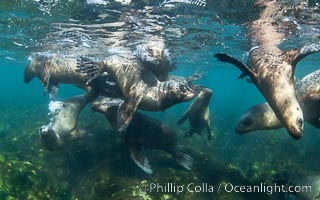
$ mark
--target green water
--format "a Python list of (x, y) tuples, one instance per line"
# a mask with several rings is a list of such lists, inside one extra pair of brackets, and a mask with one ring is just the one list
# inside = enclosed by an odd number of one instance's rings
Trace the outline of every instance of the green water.
[[(111, 0), (105, 5), (87, 3), (79, 0), (59, 1), (1, 1), (0, 6), (0, 28), (1, 32), (0, 59), (0, 199), (151, 199), (276, 199), (277, 195), (269, 195), (265, 192), (257, 193), (217, 192), (218, 185), (229, 183), (248, 186), (263, 183), (270, 184), (275, 173), (298, 172), (307, 176), (320, 173), (319, 163), (320, 157), (319, 150), (320, 132), (306, 123), (303, 138), (294, 141), (284, 129), (269, 131), (259, 131), (245, 135), (238, 135), (234, 130), (241, 115), (252, 105), (265, 101), (254, 85), (236, 79), (240, 73), (236, 68), (216, 61), (213, 55), (221, 51), (229, 53), (243, 60), (247, 60), (247, 52), (251, 47), (246, 24), (258, 16), (259, 10), (252, 1), (207, 1), (206, 8), (195, 11), (186, 6), (171, 10), (159, 10), (155, 12), (160, 18), (161, 31), (138, 31), (133, 26), (116, 24), (128, 18), (122, 14), (132, 9), (133, 15), (138, 20), (134, 22), (148, 25), (143, 14), (133, 12), (148, 6), (157, 6), (161, 1), (135, 1), (127, 6)], [(166, 153), (153, 150), (147, 152), (154, 173), (150, 175), (146, 174), (130, 159), (126, 145), (115, 133), (102, 115), (92, 112), (89, 106), (82, 112), (79, 121), (79, 126), (94, 125), (88, 135), (80, 140), (72, 143), (62, 150), (51, 152), (44, 150), (39, 141), (38, 128), (49, 122), (48, 111), (49, 96), (43, 94), (43, 89), (38, 79), (33, 80), (30, 84), (23, 83), (23, 71), (28, 62), (28, 58), (32, 53), (48, 51), (72, 55), (87, 55), (100, 59), (110, 54), (109, 48), (127, 48), (149, 36), (160, 36), (164, 38), (173, 59), (177, 64), (177, 69), (173, 74), (188, 76), (199, 70), (206, 75), (198, 83), (212, 89), (214, 93), (210, 105), (211, 126), (216, 137), (208, 147), (198, 135), (184, 139), (183, 135), (190, 128), (187, 123), (178, 128), (176, 121), (188, 107), (190, 102), (178, 104), (163, 112), (147, 113), (161, 120), (175, 130), (179, 145), (194, 158), (194, 166), (192, 171), (186, 171), (181, 167)], [(301, 29), (290, 36), (280, 45), (284, 49), (299, 47), (306, 43), (318, 42), (320, 33), (319, 23), (301, 23)], [(207, 183), (215, 188), (214, 192), (196, 192), (184, 191), (179, 194), (172, 192), (143, 191), (151, 183), (183, 185)], [(320, 61), (318, 53), (309, 56), (299, 63), (296, 72), (296, 77), (301, 77), (319, 68)], [(61, 85), (57, 99), (64, 100), (84, 91), (70, 85)], [(306, 9), (319, 11), (318, 5), (306, 0)]]

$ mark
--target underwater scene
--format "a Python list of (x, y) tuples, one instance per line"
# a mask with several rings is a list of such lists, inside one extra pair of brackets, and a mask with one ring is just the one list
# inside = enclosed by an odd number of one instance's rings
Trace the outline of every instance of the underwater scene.
[(253, 200), (320, 199), (320, 155), (319, 151), (320, 131), (320, 0), (70, 0), (2, 0), (0, 4), (0, 27), (2, 39), (0, 45), (0, 199), (16, 200), (29, 199), (78, 200), (127, 199), (152, 200), (181, 199)]

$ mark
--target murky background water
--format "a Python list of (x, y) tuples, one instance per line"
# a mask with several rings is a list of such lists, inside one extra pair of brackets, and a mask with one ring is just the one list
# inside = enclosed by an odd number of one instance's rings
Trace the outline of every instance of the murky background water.
[[(173, 1), (164, 5), (162, 1), (141, 1), (69, 0), (0, 1), (0, 28), (1, 32), (0, 55), (0, 199), (127, 199), (133, 196), (137, 199), (275, 199), (279, 196), (263, 193), (250, 193), (202, 192), (196, 193), (184, 192), (180, 194), (170, 193), (145, 192), (139, 188), (152, 183), (186, 185), (190, 183), (201, 184), (205, 182), (217, 188), (220, 183), (231, 183), (241, 185), (270, 184), (274, 175), (278, 173), (300, 174), (306, 176), (319, 174), (319, 150), (320, 132), (306, 123), (303, 138), (297, 141), (293, 140), (284, 129), (269, 131), (259, 131), (246, 135), (237, 135), (234, 129), (241, 115), (252, 105), (265, 101), (254, 85), (236, 79), (240, 73), (237, 68), (216, 61), (213, 55), (221, 50), (246, 61), (251, 44), (248, 34), (247, 24), (258, 17), (260, 9), (251, 1), (206, 1), (204, 7)], [(89, 135), (59, 151), (51, 152), (44, 150), (39, 142), (38, 131), (39, 127), (48, 123), (48, 95), (44, 96), (42, 86), (38, 80), (34, 80), (28, 85), (23, 83), (23, 71), (28, 62), (28, 57), (35, 52), (57, 52), (67, 55), (86, 55), (98, 61), (110, 55), (130, 50), (147, 39), (164, 39), (173, 59), (177, 64), (177, 69), (173, 74), (188, 76), (198, 71), (202, 72), (206, 75), (197, 82), (212, 89), (214, 93), (210, 105), (211, 126), (216, 137), (207, 147), (198, 135), (184, 139), (183, 136), (189, 127), (187, 123), (180, 127), (175, 124), (177, 120), (187, 108), (190, 102), (179, 104), (163, 112), (147, 114), (162, 120), (176, 131), (180, 146), (194, 158), (194, 168), (190, 173), (178, 166), (170, 156), (162, 152), (151, 150), (148, 154), (154, 173), (148, 176), (134, 164), (129, 156), (127, 147), (110, 127), (103, 116), (90, 110), (89, 106), (82, 113), (79, 120), (79, 125), (93, 125)], [(287, 20), (300, 19), (295, 21), (297, 26), (281, 45), (282, 50), (300, 47), (307, 43), (319, 42), (320, 34), (319, 18), (320, 13), (318, 1), (299, 1), (294, 12), (292, 2), (285, 4), (288, 11), (286, 14)], [(301, 61), (297, 67), (296, 76), (301, 77), (319, 68), (320, 61), (319, 54), (313, 54)], [(70, 85), (61, 85), (57, 99), (62, 100), (84, 92)]]

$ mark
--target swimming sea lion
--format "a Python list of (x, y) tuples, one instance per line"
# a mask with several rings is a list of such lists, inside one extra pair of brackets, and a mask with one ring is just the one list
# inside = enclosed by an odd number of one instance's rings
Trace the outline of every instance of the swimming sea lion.
[(41, 127), (39, 131), (40, 138), (41, 142), (46, 149), (51, 150), (56, 150), (63, 147), (69, 142), (77, 139), (82, 137), (87, 133), (82, 129), (76, 129), (77, 124), (79, 115), (81, 111), (88, 103), (92, 101), (97, 97), (95, 93), (87, 93), (89, 94), (80, 95), (67, 99), (63, 104), (62, 108), (53, 116), (53, 121), (48, 124)]
[(304, 119), (301, 108), (296, 98), (294, 90), (294, 72), (297, 63), (306, 56), (312, 53), (319, 52), (320, 50), (320, 45), (311, 44), (313, 45), (308, 45), (298, 50), (296, 49), (283, 52), (279, 49), (275, 48), (261, 47), (254, 48), (249, 55), (249, 66), (227, 54), (223, 53), (219, 53), (214, 56), (219, 60), (233, 64), (240, 69), (244, 73), (239, 77), (242, 78), (248, 75), (267, 101), (272, 109), (275, 113), (288, 132), (293, 138), (297, 139), (302, 136), (303, 126)]
[[(147, 173), (153, 173), (147, 157), (144, 153), (144, 149), (145, 147), (153, 149), (162, 150), (170, 153), (177, 162), (179, 164), (188, 170), (191, 170), (193, 162), (193, 158), (177, 149), (177, 143), (176, 134), (166, 125), (157, 120), (154, 119), (138, 112), (133, 115), (132, 123), (127, 127), (126, 134), (123, 138), (129, 147), (130, 155), (134, 162), (143, 170)], [(116, 128), (117, 120), (117, 112), (118, 106), (115, 104), (120, 104), (122, 100), (120, 99), (112, 100), (106, 97), (100, 97), (92, 103), (92, 108), (93, 110), (104, 114), (110, 123), (113, 128)]]
[(85, 90), (90, 91), (90, 86), (86, 85), (87, 77), (82, 73), (78, 72), (77, 63), (77, 59), (57, 54), (36, 53), (32, 56), (30, 62), (27, 66), (24, 72), (24, 82), (28, 83), (35, 77), (39, 78), (44, 88), (44, 91), (48, 91), (52, 100), (57, 92), (59, 83), (73, 84)]
[[(320, 115), (320, 70), (316, 70), (302, 78), (301, 81), (296, 81), (295, 88), (296, 96), (298, 101), (301, 106), (303, 113), (305, 121), (319, 129), (320, 127), (320, 123), (319, 119)], [(244, 114), (242, 116), (236, 128), (236, 132), (242, 134), (257, 130), (271, 130), (283, 127), (282, 123), (279, 120), (273, 111), (267, 103), (262, 103), (264, 104), (259, 104), (252, 107)]]
[(180, 125), (186, 120), (189, 119), (190, 126), (190, 130), (184, 135), (187, 136), (191, 136), (195, 133), (199, 134), (199, 136), (205, 127), (207, 131), (208, 140), (211, 140), (212, 132), (211, 133), (210, 122), (210, 118), (209, 105), (211, 98), (212, 94), (212, 90), (205, 88), (200, 92), (194, 101), (189, 107), (188, 109), (182, 116), (178, 121), (177, 124)]
[(137, 58), (139, 58), (145, 68), (147, 68), (151, 71), (152, 71), (159, 81), (166, 81), (168, 78), (168, 73), (176, 69), (174, 63), (172, 63), (170, 55), (169, 50), (165, 48), (164, 40), (162, 39), (156, 39), (154, 40), (148, 41), (147, 43), (138, 45), (133, 53)]
[(160, 82), (150, 70), (143, 67), (141, 62), (137, 59), (114, 55), (116, 56), (111, 56), (101, 62), (93, 62), (86, 61), (82, 64), (80, 59), (78, 67), (86, 75), (86, 71), (97, 68), (96, 73), (91, 73), (91, 76), (96, 77), (103, 72), (107, 72), (109, 74), (115, 79), (118, 86), (121, 90), (125, 98), (125, 100), (119, 108), (118, 121), (118, 128), (120, 132), (124, 131), (131, 121), (133, 113), (139, 108), (140, 109), (150, 111), (162, 111), (178, 103), (191, 100), (195, 95), (195, 91), (186, 85), (176, 81), (171, 81), (171, 80)]

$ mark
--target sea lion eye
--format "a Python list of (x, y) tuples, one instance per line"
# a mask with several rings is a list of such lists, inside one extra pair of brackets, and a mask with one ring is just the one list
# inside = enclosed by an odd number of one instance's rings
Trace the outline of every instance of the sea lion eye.
[(297, 121), (297, 124), (300, 128), (303, 124), (303, 121), (300, 117)]

